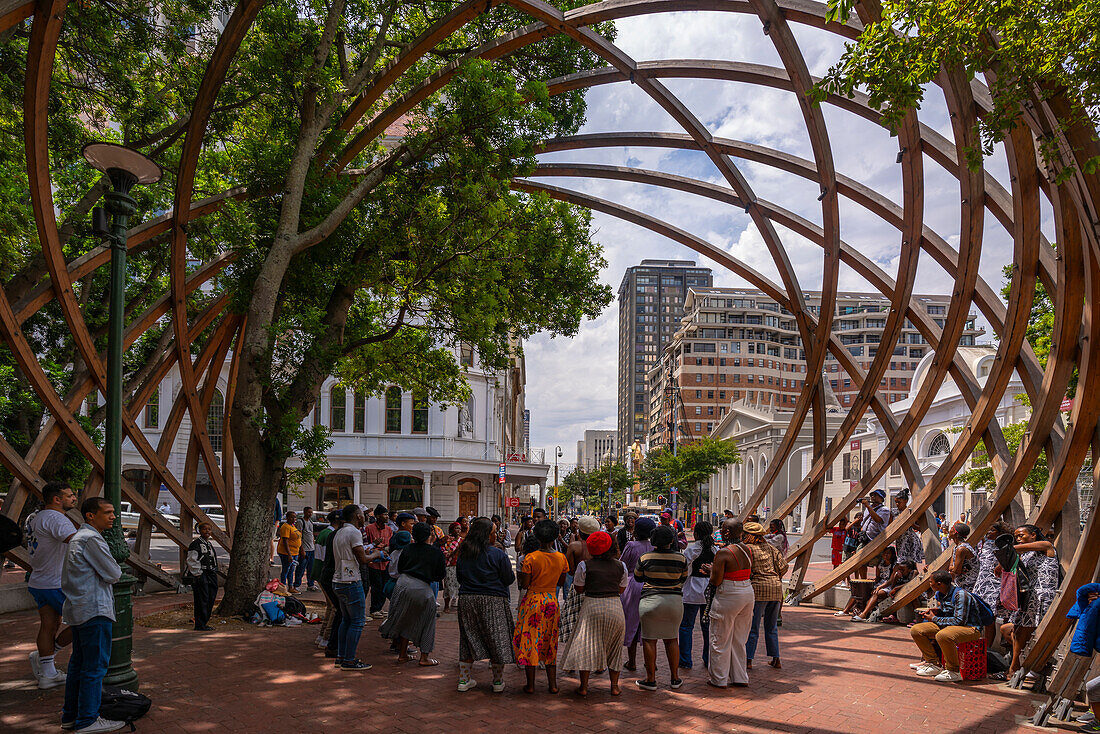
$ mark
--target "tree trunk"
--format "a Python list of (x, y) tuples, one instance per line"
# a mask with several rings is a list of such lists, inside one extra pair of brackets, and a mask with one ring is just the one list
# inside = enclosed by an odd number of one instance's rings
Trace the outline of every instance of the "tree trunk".
[[(270, 547), (276, 495), (284, 472), (285, 459), (270, 456), (260, 448), (259, 435), (254, 426), (232, 425), (241, 478), (239, 506), (224, 596), (217, 613), (223, 616), (243, 615), (251, 611), (254, 600), (270, 576)], [(238, 441), (240, 433), (253, 434), (245, 437), (253, 440)]]

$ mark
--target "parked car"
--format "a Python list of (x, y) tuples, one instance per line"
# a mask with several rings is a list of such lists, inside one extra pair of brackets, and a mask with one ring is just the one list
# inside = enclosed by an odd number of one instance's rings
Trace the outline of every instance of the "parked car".
[(219, 528), (224, 530), (226, 528), (224, 510), (221, 505), (213, 504), (200, 504), (199, 507), (210, 519)]
[[(120, 517), (123, 528), (132, 529), (137, 529), (141, 514), (133, 510), (131, 503), (123, 500), (120, 504)], [(164, 514), (164, 517), (170, 521), (174, 526), (179, 527), (180, 521), (178, 515), (168, 514)]]

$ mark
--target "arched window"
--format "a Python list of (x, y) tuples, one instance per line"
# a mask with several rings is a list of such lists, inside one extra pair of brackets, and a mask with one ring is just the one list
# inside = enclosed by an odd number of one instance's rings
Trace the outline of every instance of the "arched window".
[(224, 416), (224, 399), (220, 390), (215, 389), (208, 411), (207, 420), (207, 430), (212, 449), (217, 452), (222, 452), (224, 444), (224, 426), (223, 422)]
[(388, 509), (392, 511), (410, 510), (421, 505), (423, 500), (423, 479), (411, 476), (398, 476), (390, 479), (388, 483)]
[(945, 433), (940, 433), (929, 442), (927, 456), (937, 456), (949, 454), (951, 447), (950, 442)]
[(420, 434), (424, 434), (428, 433), (428, 427), (429, 405), (427, 398), (423, 393), (414, 392), (412, 398), (412, 433)]
[(402, 429), (402, 393), (399, 387), (393, 386), (387, 389), (385, 396), (385, 433), (400, 433)]
[(343, 386), (338, 385), (334, 385), (331, 390), (330, 395), (330, 417), (329, 426), (331, 431), (338, 431), (342, 432), (346, 430), (346, 392)]

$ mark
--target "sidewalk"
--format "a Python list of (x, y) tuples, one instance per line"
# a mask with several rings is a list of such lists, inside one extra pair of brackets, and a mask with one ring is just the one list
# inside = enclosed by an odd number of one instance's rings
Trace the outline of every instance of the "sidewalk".
[[(461, 695), (455, 690), (458, 630), (454, 614), (440, 618), (434, 656), (441, 660), (440, 667), (397, 666), (376, 631), (380, 623), (368, 621), (360, 647), (361, 656), (375, 667), (366, 673), (337, 672), (312, 644), (318, 627), (225, 629), (211, 633), (134, 627), (134, 661), (143, 692), (153, 699), (153, 711), (138, 724), (141, 731), (169, 734), (230, 731), (275, 734), (373, 732), (505, 732), (518, 725), (525, 731), (584, 732), (611, 730), (632, 732), (872, 732), (888, 734), (1036, 731), (1019, 723), (1033, 712), (1035, 695), (991, 683), (941, 684), (913, 676), (906, 665), (917, 658), (906, 628), (880, 625), (858, 625), (832, 617), (829, 611), (811, 607), (787, 607), (780, 632), (784, 669), (771, 670), (761, 649), (750, 688), (719, 691), (706, 685), (702, 665), (684, 673), (685, 685), (678, 692), (667, 689), (668, 671), (660, 661), (657, 674), (663, 688), (655, 693), (641, 692), (632, 684), (637, 675), (624, 671), (622, 697), (608, 695), (606, 677), (594, 681), (587, 701), (571, 694), (577, 680), (563, 676), (558, 696), (547, 695), (543, 676), (536, 696), (522, 694), (522, 671), (509, 665), (504, 694), (491, 693), (486, 662), (474, 666), (479, 688)], [(27, 656), (32, 649), (36, 617), (32, 612), (0, 616), (0, 638), (7, 643), (0, 652), (0, 732), (53, 732), (58, 730), (62, 688), (41, 692), (30, 683)], [(159, 595), (138, 599), (137, 617), (187, 602), (188, 596)]]

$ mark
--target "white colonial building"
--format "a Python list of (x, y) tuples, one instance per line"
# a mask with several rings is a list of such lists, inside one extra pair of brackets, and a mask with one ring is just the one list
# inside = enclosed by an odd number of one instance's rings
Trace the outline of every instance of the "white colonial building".
[[(288, 510), (308, 506), (324, 511), (355, 502), (372, 508), (378, 503), (395, 510), (432, 505), (446, 521), (461, 515), (502, 513), (510, 498), (518, 498), (526, 507), (544, 498), (548, 467), (542, 452), (528, 447), (529, 415), (524, 406), (525, 372), (523, 357), (518, 355), (507, 370), (483, 370), (472, 350), (463, 349), (459, 358), (467, 370), (472, 395), (460, 406), (437, 406), (392, 386), (383, 395), (369, 398), (337, 384), (331, 377), (323, 383), (318, 404), (303, 424), (327, 426), (333, 444), (327, 455), (329, 471), (319, 482), (287, 489), (285, 496)], [(139, 421), (152, 445), (158, 447), (168, 412), (182, 384), (175, 368), (166, 376)], [(226, 444), (223, 424), (229, 369), (227, 360), (208, 414), (208, 430), (214, 450), (220, 454)], [(128, 440), (123, 447), (124, 480), (143, 486), (148, 479), (148, 467)], [(183, 477), (190, 424), (185, 417), (168, 454), (167, 466), (178, 477)], [(195, 494), (198, 504), (218, 504), (218, 498), (200, 460)], [(158, 502), (167, 501), (175, 513), (179, 503), (162, 487)], [(505, 464), (505, 482), (499, 482), (500, 464)], [(239, 468), (234, 478), (234, 489), (238, 488)]]

